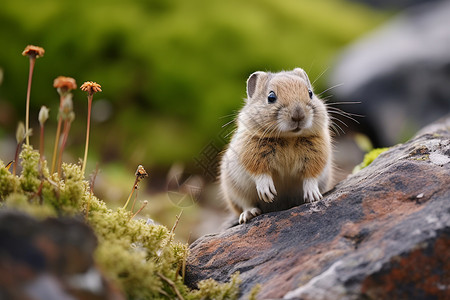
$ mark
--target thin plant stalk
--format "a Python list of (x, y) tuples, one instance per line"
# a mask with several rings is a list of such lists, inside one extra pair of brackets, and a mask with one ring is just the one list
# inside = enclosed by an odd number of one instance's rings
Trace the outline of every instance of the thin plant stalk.
[(131, 209), (131, 212), (135, 211), (134, 210), (134, 208), (138, 194), (137, 190), (135, 194), (135, 195)]
[(129, 196), (124, 206), (123, 207), (124, 210), (128, 205), (131, 198), (134, 192), (137, 188), (138, 183), (140, 178), (136, 177), (135, 181)]
[(70, 120), (65, 120), (63, 132), (63, 139), (61, 145), (60, 151), (58, 159), (58, 174), (62, 174), (61, 173), (62, 157), (63, 153), (68, 137), (68, 136), (70, 129), (71, 124)]
[(13, 165), (13, 173), (14, 177), (16, 175), (16, 171), (19, 153), (20, 151), (20, 149), (24, 141), (27, 134), (26, 130), (22, 122), (19, 122), (16, 132), (16, 139), (17, 145), (14, 158)]
[(145, 200), (142, 205), (141, 207), (136, 213), (132, 214), (132, 215), (129, 220), (131, 220), (132, 219), (142, 211), (148, 203), (148, 202), (149, 201)]
[(42, 163), (44, 159), (44, 125), (40, 126), (40, 148), (39, 148), (41, 163)]
[(47, 107), (46, 106), (42, 106), (39, 112), (39, 116), (38, 118), (40, 126), (40, 143), (39, 147), (40, 159), (41, 168), (42, 167), (44, 159), (44, 135), (45, 123), (48, 118), (49, 114), (49, 111)]
[(13, 164), (13, 174), (15, 177), (16, 173), (16, 168), (18, 160), (18, 158), (21, 146), (23, 142), (19, 142), (21, 143), (18, 143), (16, 149), (15, 156)]
[[(26, 106), (26, 120), (25, 118), (26, 125), (25, 123), (26, 132), (29, 132), (29, 111), (30, 101), (31, 87), (33, 72), (35, 64), (36, 58), (35, 56), (31, 55), (29, 56), (30, 64), (29, 72), (28, 85), (27, 91)], [(29, 145), (29, 136), (27, 133), (26, 138), (26, 144)]]
[(87, 128), (86, 139), (84, 157), (81, 172), (84, 176), (86, 166), (88, 150), (89, 142), (90, 123), (91, 115), (91, 110), (93, 95), (88, 95), (88, 111), (87, 124)]
[[(51, 174), (53, 174), (55, 170), (57, 154), (57, 152), (59, 144), (59, 138), (61, 133), (62, 117), (63, 116), (59, 115), (57, 129), (56, 134), (54, 147), (52, 161), (51, 170)], [(60, 99), (60, 112), (62, 108), (63, 99), (63, 96), (61, 96)]]
[(52, 163), (51, 170), (51, 174), (54, 174), (57, 159), (58, 147), (60, 146), (59, 141), (61, 133), (61, 129), (63, 116), (63, 108), (66, 97), (73, 97), (70, 93), (71, 90), (76, 89), (77, 85), (75, 79), (68, 77), (64, 76), (60, 76), (55, 79), (53, 83), (53, 87), (57, 89), (57, 91), (60, 96), (60, 101), (58, 118), (58, 122), (53, 153)]

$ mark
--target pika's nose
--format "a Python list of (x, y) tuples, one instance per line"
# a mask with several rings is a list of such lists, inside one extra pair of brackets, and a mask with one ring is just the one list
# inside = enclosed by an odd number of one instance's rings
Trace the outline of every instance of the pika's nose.
[(304, 112), (302, 108), (297, 106), (294, 110), (291, 117), (292, 121), (297, 122), (298, 122), (302, 121), (305, 117), (305, 116)]

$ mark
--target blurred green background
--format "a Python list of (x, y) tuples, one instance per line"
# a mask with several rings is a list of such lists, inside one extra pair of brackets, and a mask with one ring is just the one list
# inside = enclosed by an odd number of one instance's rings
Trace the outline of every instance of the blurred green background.
[[(162, 177), (176, 161), (184, 164), (190, 173), (201, 173), (195, 162), (206, 146), (218, 137), (224, 124), (230, 121), (242, 105), (245, 94), (245, 81), (252, 72), (259, 70), (279, 71), (302, 67), (308, 72), (318, 92), (326, 89), (326, 71), (342, 48), (386, 19), (386, 14), (375, 11), (363, 5), (341, 0), (262, 0), (246, 1), (190, 0), (66, 1), (46, 0), (34, 1), (8, 0), (2, 2), (0, 12), (0, 67), (3, 71), (3, 81), (0, 87), (0, 120), (1, 160), (6, 161), (12, 160), (9, 144), (14, 144), (14, 134), (18, 121), (24, 121), (26, 92), (29, 61), (20, 54), (27, 44), (34, 44), (46, 49), (45, 55), (36, 62), (31, 97), (31, 123), (36, 133), (30, 141), (38, 148), (38, 111), (42, 104), (50, 107), (50, 118), (47, 123), (46, 146), (47, 158), (51, 157), (59, 98), (52, 85), (54, 78), (60, 75), (75, 77), (79, 87), (84, 81), (91, 80), (100, 83), (104, 92), (95, 95), (88, 164), (88, 174), (97, 164), (113, 177), (126, 169), (127, 181), (116, 180), (115, 185), (131, 188), (135, 167), (141, 163), (151, 174), (151, 181), (157, 183), (166, 181)], [(74, 93), (75, 119), (67, 145), (68, 159), (76, 162), (83, 155), (86, 123), (87, 103), (86, 94), (77, 89)]]

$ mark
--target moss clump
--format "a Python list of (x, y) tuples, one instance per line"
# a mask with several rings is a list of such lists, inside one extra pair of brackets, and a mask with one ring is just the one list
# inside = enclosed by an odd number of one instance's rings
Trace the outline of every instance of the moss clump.
[(229, 283), (219, 284), (215, 281), (211, 279), (204, 280), (198, 284), (199, 291), (194, 292), (194, 297), (201, 299), (205, 299), (202, 294), (206, 292), (211, 298), (206, 299), (236, 299), (239, 295), (239, 291), (238, 286), (240, 285), (241, 281), (239, 277), (239, 273), (237, 272), (231, 276), (231, 279)]
[(200, 282), (198, 290), (191, 290), (185, 285), (180, 271), (187, 257), (188, 249), (186, 244), (174, 242), (173, 234), (165, 226), (149, 224), (143, 219), (134, 220), (132, 212), (124, 209), (111, 210), (99, 199), (90, 192), (88, 182), (84, 180), (80, 166), (72, 164), (63, 164), (61, 178), (56, 174), (49, 174), (46, 161), (40, 162), (39, 153), (28, 146), (24, 146), (20, 156), (22, 168), (21, 176), (13, 176), (5, 167), (4, 163), (0, 160), (0, 199), (2, 207), (19, 209), (39, 218), (58, 215), (84, 215), (86, 221), (93, 229), (97, 236), (99, 244), (95, 254), (96, 262), (110, 279), (114, 281), (117, 286), (121, 288), (129, 299), (174, 299), (178, 298), (191, 299), (236, 299), (239, 294), (239, 285), (240, 281), (237, 274), (233, 275), (230, 282), (221, 284), (211, 279)]
[(382, 153), (388, 150), (390, 148), (376, 148), (367, 153), (364, 157), (363, 161), (358, 165), (354, 168), (352, 173), (354, 174), (358, 172), (363, 169), (369, 165)]

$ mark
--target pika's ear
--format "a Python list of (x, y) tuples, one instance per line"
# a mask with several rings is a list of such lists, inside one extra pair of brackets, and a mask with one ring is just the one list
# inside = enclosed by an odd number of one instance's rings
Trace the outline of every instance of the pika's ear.
[(308, 89), (312, 90), (312, 87), (308, 76), (306, 72), (301, 68), (296, 68), (293, 70), (294, 74), (295, 74), (303, 78), (305, 81), (307, 85)]
[(258, 71), (251, 74), (247, 81), (247, 94), (248, 98), (251, 98), (254, 94), (257, 89), (260, 88), (261, 83), (263, 78), (267, 77), (267, 73), (259, 71)]

